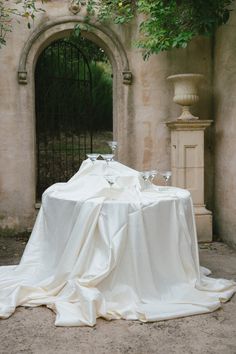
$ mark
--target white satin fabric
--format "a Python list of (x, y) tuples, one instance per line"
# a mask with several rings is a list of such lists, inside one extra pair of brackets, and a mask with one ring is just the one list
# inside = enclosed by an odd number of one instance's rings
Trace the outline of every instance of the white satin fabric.
[[(57, 183), (47, 189), (43, 196), (42, 205), (31, 236), (19, 265), (0, 267), (0, 318), (7, 318), (15, 311), (16, 306), (34, 306), (45, 305), (56, 311), (56, 326), (71, 326), (94, 325), (98, 317), (109, 319), (123, 319), (147, 321), (155, 321), (209, 312), (219, 308), (221, 302), (229, 299), (236, 290), (236, 284), (232, 281), (206, 277), (207, 270), (199, 267), (198, 250), (191, 198), (188, 191), (172, 187), (168, 188), (151, 186), (145, 189), (138, 172), (114, 161), (107, 167), (105, 161), (96, 161), (95, 165), (86, 159), (80, 169), (68, 183)], [(105, 173), (118, 175), (115, 185), (111, 189), (104, 177)]]

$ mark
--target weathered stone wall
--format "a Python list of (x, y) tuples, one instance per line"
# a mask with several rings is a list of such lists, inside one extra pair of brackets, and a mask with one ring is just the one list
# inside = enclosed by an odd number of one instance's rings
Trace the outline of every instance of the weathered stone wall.
[(233, 11), (229, 23), (218, 30), (215, 41), (214, 80), (215, 136), (215, 188), (214, 192), (215, 216), (215, 232), (227, 242), (236, 246), (236, 185), (235, 181), (236, 171), (236, 100), (235, 96), (236, 90), (236, 11)]
[[(140, 50), (133, 48), (133, 43), (137, 35), (137, 23), (131, 26), (108, 28), (108, 33), (111, 39), (111, 46), (101, 35), (86, 33), (87, 37), (93, 39), (105, 49), (113, 64), (115, 81), (114, 94), (114, 118), (115, 136), (118, 140), (120, 148), (119, 155), (120, 161), (140, 170), (149, 168), (166, 169), (170, 167), (170, 133), (164, 122), (179, 115), (180, 108), (172, 102), (173, 90), (170, 83), (166, 82), (166, 77), (172, 74), (191, 72), (204, 74), (206, 79), (201, 90), (201, 100), (192, 111), (204, 119), (212, 119), (212, 97), (211, 93), (212, 75), (212, 49), (211, 40), (204, 38), (196, 38), (187, 49), (176, 50), (153, 56), (147, 62), (143, 61)], [(18, 66), (23, 49), (33, 32), (46, 23), (66, 19), (72, 23), (83, 16), (83, 12), (76, 15), (70, 14), (66, 1), (57, 1), (47, 3), (45, 13), (38, 16), (33, 29), (28, 31), (25, 23), (15, 23), (13, 32), (8, 37), (7, 47), (1, 49), (0, 58), (0, 69), (1, 73), (0, 90), (0, 227), (7, 228), (24, 229), (33, 225), (35, 214), (35, 187), (36, 179), (34, 93), (34, 66), (41, 49), (57, 37), (57, 30), (60, 35), (68, 33), (68, 25), (61, 24), (41, 33), (31, 49), (27, 58), (28, 78), (28, 85), (19, 85), (17, 78)], [(206, 149), (206, 199), (208, 208), (212, 210), (212, 183), (211, 132), (209, 128)], [(119, 49), (116, 45), (117, 39), (123, 48), (133, 75), (133, 85), (126, 85), (122, 84), (122, 70), (125, 70), (124, 57), (119, 55)]]

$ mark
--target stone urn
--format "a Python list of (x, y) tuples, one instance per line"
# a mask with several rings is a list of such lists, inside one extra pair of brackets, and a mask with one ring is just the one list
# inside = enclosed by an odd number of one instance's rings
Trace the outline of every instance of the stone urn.
[(203, 75), (199, 74), (194, 74), (182, 74), (172, 75), (167, 78), (167, 80), (173, 82), (174, 86), (174, 96), (173, 101), (178, 104), (182, 106), (182, 114), (177, 119), (181, 120), (200, 119), (194, 116), (190, 111), (190, 106), (198, 102), (199, 98), (198, 93), (198, 89), (199, 85), (203, 78)]

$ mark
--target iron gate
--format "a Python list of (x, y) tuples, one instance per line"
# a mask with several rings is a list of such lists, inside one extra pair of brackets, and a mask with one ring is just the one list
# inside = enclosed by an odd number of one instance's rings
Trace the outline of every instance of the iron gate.
[(92, 83), (91, 72), (88, 61), (85, 56), (77, 46), (65, 39), (54, 42), (42, 52), (38, 60), (35, 71), (36, 117), (37, 171), (37, 200), (40, 200), (43, 192), (47, 187), (56, 182), (65, 182), (78, 170), (81, 163), (87, 153), (92, 151), (92, 91)]

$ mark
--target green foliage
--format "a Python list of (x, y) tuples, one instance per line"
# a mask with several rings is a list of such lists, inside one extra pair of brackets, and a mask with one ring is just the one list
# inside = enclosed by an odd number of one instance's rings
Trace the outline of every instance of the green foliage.
[(0, 48), (7, 43), (5, 39), (7, 32), (11, 31), (11, 20), (10, 16), (11, 14), (8, 8), (3, 5), (5, 5), (5, 1), (0, 1)]
[[(144, 58), (148, 58), (151, 54), (156, 53), (173, 48), (185, 48), (194, 36), (199, 35), (211, 36), (217, 28), (228, 21), (230, 14), (230, 6), (234, 0), (87, 0), (87, 12), (86, 19), (88, 23), (91, 18), (97, 14), (98, 21), (103, 22), (112, 22), (118, 25), (129, 23), (135, 16), (140, 15), (143, 20), (140, 25), (140, 36), (136, 43), (137, 46), (144, 49)], [(0, 47), (5, 44), (5, 39), (7, 32), (11, 31), (12, 27), (13, 15), (20, 16), (26, 18), (29, 29), (37, 11), (44, 11), (35, 5), (37, 0), (15, 0), (16, 8), (11, 7), (8, 0), (0, 0)], [(81, 25), (76, 25), (75, 32), (79, 37), (81, 30)], [(41, 0), (42, 3), (48, 0)], [(79, 4), (82, 0), (77, 0)]]
[(99, 20), (103, 22), (108, 20), (112, 20), (116, 24), (122, 24), (126, 23), (130, 21), (134, 18), (135, 13), (137, 4), (136, 1), (132, 0), (128, 1), (118, 0), (120, 1), (114, 0), (99, 0), (101, 1), (97, 3), (98, 9), (98, 16)]
[[(82, 37), (78, 38), (69, 37), (54, 42), (42, 52), (38, 60), (35, 74), (37, 83), (36, 87), (37, 107), (37, 111), (43, 112), (40, 118), (43, 128), (50, 132), (51, 136), (61, 130), (65, 131), (72, 128), (68, 123), (68, 120), (76, 118), (73, 124), (76, 130), (85, 129), (89, 128), (87, 120), (91, 122), (94, 131), (112, 130), (112, 73), (111, 66), (107, 58), (100, 48), (90, 41)], [(65, 48), (67, 44), (72, 44), (72, 50), (70, 54), (66, 54), (66, 61), (65, 58)], [(83, 56), (78, 54), (77, 49), (73, 50), (73, 46), (79, 49)], [(91, 90), (89, 85), (84, 84), (85, 79), (91, 84)], [(86, 60), (87, 66), (83, 61)]]
[(94, 130), (101, 131), (105, 130), (112, 131), (112, 84), (111, 69), (109, 64), (105, 62), (97, 62), (99, 63), (92, 62), (90, 66), (93, 81), (92, 90), (93, 112), (93, 124)]
[(144, 59), (148, 58), (151, 54), (156, 53), (173, 48), (185, 48), (192, 38), (197, 35), (203, 35), (207, 36), (211, 35), (215, 32), (216, 28), (228, 21), (230, 13), (230, 6), (234, 0), (141, 0), (101, 0), (97, 2), (98, 17), (101, 22), (112, 21), (116, 24), (122, 24), (130, 22), (139, 13), (143, 19), (140, 25), (140, 37), (136, 43), (137, 46), (144, 49)]
[(108, 59), (103, 49), (102, 49), (98, 47), (92, 42), (81, 36), (81, 32), (79, 29), (79, 35), (78, 32), (73, 31), (71, 36), (68, 38), (63, 39), (72, 43), (73, 43), (77, 46), (78, 46), (89, 62), (93, 61), (98, 62), (108, 62)]
[(139, 11), (147, 16), (147, 19), (142, 22), (140, 26), (140, 29), (142, 37), (138, 42), (138, 46), (145, 49), (145, 57), (147, 57), (151, 54), (173, 48), (185, 48), (189, 42), (194, 36), (201, 35), (209, 36), (215, 32), (216, 28), (228, 21), (229, 17), (229, 11), (228, 6), (233, 2), (230, 0), (184, 0), (178, 1), (174, 0), (164, 1), (166, 0), (154, 1), (141, 0), (138, 2), (139, 6)]
[(112, 130), (112, 72), (111, 65), (104, 51), (92, 42), (81, 36), (79, 31), (79, 36), (74, 33), (69, 38), (63, 39), (76, 45), (84, 55), (88, 61), (91, 72), (92, 82), (92, 106), (93, 128), (95, 131)]
[[(0, 0), (0, 48), (6, 44), (6, 36), (9, 31), (10, 33), (12, 29), (13, 19), (15, 17), (22, 17), (26, 19), (28, 28), (31, 28), (31, 23), (34, 19), (37, 12), (45, 11), (36, 5), (36, 0), (16, 0), (12, 2), (16, 5), (12, 8), (12, 3), (8, 0)], [(41, 0), (42, 4), (48, 0)]]

